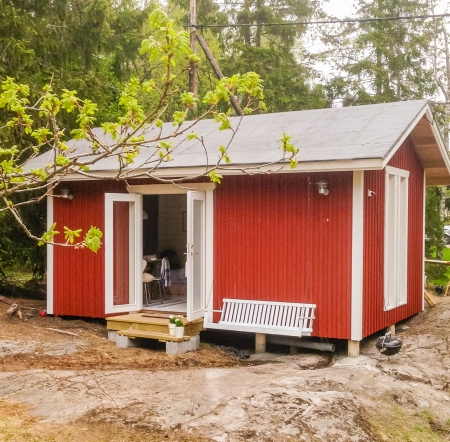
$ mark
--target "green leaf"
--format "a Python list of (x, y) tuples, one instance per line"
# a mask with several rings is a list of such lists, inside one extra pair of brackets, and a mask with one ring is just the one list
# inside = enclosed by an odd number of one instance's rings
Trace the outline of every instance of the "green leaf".
[(57, 165), (62, 167), (68, 165), (70, 162), (69, 158), (68, 158), (63, 155), (60, 154), (56, 156), (56, 161), (55, 161)]
[(222, 175), (218, 174), (216, 170), (211, 170), (208, 175), (211, 181), (215, 183), (220, 184), (221, 183)]
[(41, 144), (47, 141), (47, 137), (51, 135), (52, 137), (53, 133), (50, 130), (44, 127), (34, 130), (31, 135), (32, 136)]
[(83, 231), (81, 229), (73, 230), (69, 229), (68, 227), (64, 226), (64, 236), (66, 241), (68, 241), (72, 245), (75, 239), (76, 238), (80, 237), (80, 233)]
[(40, 181), (45, 181), (48, 175), (42, 168), (36, 169), (31, 168), (30, 170), (32, 174), (37, 176), (42, 180)]
[(91, 227), (86, 234), (84, 240), (85, 245), (86, 244), (87, 248), (95, 253), (100, 249), (101, 245), (101, 240), (103, 236), (103, 234), (100, 229), (92, 226)]
[(59, 234), (59, 232), (55, 230), (56, 226), (56, 223), (53, 223), (49, 230), (42, 235), (42, 240), (38, 242), (38, 245), (41, 246), (47, 243), (48, 243), (52, 242), (55, 235)]

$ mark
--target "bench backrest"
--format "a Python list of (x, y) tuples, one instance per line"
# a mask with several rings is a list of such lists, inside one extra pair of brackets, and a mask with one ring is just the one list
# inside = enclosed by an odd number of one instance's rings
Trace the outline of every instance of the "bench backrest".
[(298, 331), (302, 334), (311, 334), (314, 317), (315, 304), (292, 303), (261, 301), (233, 299), (223, 299), (223, 306), (219, 323), (220, 324), (236, 325), (263, 328), (282, 329)]

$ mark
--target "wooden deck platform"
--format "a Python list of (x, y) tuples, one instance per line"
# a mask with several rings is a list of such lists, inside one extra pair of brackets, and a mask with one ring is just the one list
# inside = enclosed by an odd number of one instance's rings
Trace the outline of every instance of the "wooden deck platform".
[(165, 342), (169, 341), (174, 342), (181, 342), (185, 341), (190, 340), (191, 336), (184, 336), (179, 338), (165, 333), (160, 333), (150, 332), (138, 330), (121, 330), (116, 332), (118, 335), (127, 336), (133, 338), (142, 338), (158, 340), (160, 342)]
[[(158, 335), (155, 337), (150, 337), (149, 334), (160, 334), (161, 339), (167, 341), (164, 337), (169, 336), (169, 314), (155, 311), (145, 311), (141, 312), (110, 317), (106, 318), (108, 330), (118, 331), (125, 331), (128, 333), (119, 333), (133, 337), (146, 337), (152, 339), (158, 339)], [(184, 333), (185, 337), (196, 336), (203, 330), (203, 317), (193, 321), (188, 321), (183, 317), (184, 329)], [(139, 333), (132, 333), (132, 331), (139, 332), (147, 332), (147, 336), (138, 336)]]

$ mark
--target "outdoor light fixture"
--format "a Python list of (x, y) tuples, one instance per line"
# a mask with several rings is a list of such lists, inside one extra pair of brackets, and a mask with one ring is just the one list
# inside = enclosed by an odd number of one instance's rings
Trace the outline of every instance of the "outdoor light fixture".
[(329, 194), (329, 190), (327, 187), (328, 183), (326, 181), (322, 180), (316, 183), (316, 184), (319, 194), (323, 195), (325, 196)]
[(63, 199), (73, 200), (73, 195), (69, 189), (61, 189), (61, 195)]

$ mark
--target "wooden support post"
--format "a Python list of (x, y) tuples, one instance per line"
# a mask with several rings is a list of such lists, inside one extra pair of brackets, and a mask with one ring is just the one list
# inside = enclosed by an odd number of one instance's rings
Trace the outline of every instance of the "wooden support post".
[(385, 333), (389, 333), (389, 331), (392, 335), (393, 337), (395, 334), (396, 327), (394, 323), (393, 325), (389, 326), (385, 329)]
[[(196, 51), (196, 0), (190, 0), (190, 12), (189, 16), (190, 20), (190, 48), (195, 55)], [(191, 63), (189, 73), (189, 91), (195, 95), (193, 96), (198, 96), (197, 75), (197, 67), (195, 63)]]
[[(201, 35), (196, 35), (197, 39), (204, 53), (217, 77), (220, 79), (224, 77), (224, 76), (218, 64), (204, 39)], [(231, 95), (230, 102), (234, 109), (237, 115), (242, 116), (244, 115), (243, 111), (235, 97)]]
[(265, 353), (266, 351), (266, 334), (260, 333), (255, 333), (255, 352), (256, 354), (261, 353)]
[(426, 290), (424, 290), (424, 297), (426, 301), (429, 305), (430, 307), (434, 307), (436, 304), (435, 298), (433, 294), (431, 294)]
[(290, 355), (295, 355), (299, 353), (299, 348), (295, 346), (290, 346)]
[(348, 357), (358, 357), (360, 354), (360, 341), (352, 340), (348, 340)]

